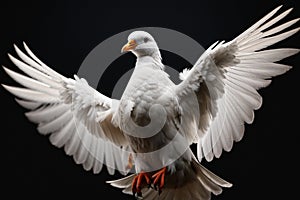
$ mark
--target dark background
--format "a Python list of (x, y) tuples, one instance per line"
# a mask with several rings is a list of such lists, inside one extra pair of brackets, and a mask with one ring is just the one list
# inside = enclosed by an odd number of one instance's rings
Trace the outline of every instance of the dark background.
[[(180, 4), (173, 2), (165, 5), (162, 1), (158, 3), (150, 1), (129, 2), (125, 0), (121, 3), (111, 1), (109, 5), (99, 1), (92, 2), (86, 1), (58, 1), (44, 2), (22, 1), (18, 2), (8, 1), (0, 3), (0, 64), (16, 69), (8, 59), (6, 53), (13, 52), (12, 44), (15, 43), (21, 46), (22, 41), (26, 41), (39, 58), (63, 75), (71, 77), (78, 69), (85, 56), (97, 45), (102, 41), (111, 36), (122, 31), (133, 28), (151, 26), (164, 27), (176, 30), (190, 36), (207, 48), (211, 43), (221, 39), (229, 40), (236, 36), (270, 11), (279, 5), (284, 4), (284, 10), (292, 7), (296, 8), (285, 20), (300, 17), (300, 6), (298, 0), (263, 0), (239, 1), (227, 0), (222, 2), (217, 0), (199, 1), (191, 3), (186, 2)], [(296, 164), (298, 157), (298, 125), (299, 101), (296, 96), (299, 91), (300, 55), (296, 55), (282, 62), (294, 66), (293, 70), (282, 76), (276, 77), (269, 87), (260, 91), (265, 100), (261, 109), (257, 111), (254, 123), (246, 126), (245, 136), (241, 142), (235, 144), (233, 150), (229, 153), (224, 153), (220, 159), (215, 159), (212, 163), (203, 162), (203, 164), (218, 175), (234, 184), (231, 189), (225, 189), (223, 194), (212, 199), (264, 199), (268, 198), (293, 199), (293, 195), (298, 192), (298, 186), (299, 168)], [(36, 126), (28, 121), (23, 114), (25, 110), (15, 103), (13, 96), (0, 87), (1, 101), (1, 183), (1, 195), (9, 194), (11, 198), (16, 195), (24, 197), (82, 197), (100, 199), (105, 199), (104, 195), (110, 195), (111, 199), (132, 199), (132, 197), (123, 195), (120, 190), (110, 187), (104, 181), (121, 177), (118, 173), (114, 176), (108, 176), (106, 169), (97, 175), (85, 171), (80, 165), (76, 165), (72, 158), (65, 155), (64, 150), (53, 147), (45, 136), (39, 135), (35, 128)], [(110, 95), (114, 84), (123, 73), (134, 66), (135, 58), (130, 53), (122, 56), (112, 64), (106, 72), (106, 78), (102, 79), (97, 87), (103, 94)], [(171, 53), (163, 52), (164, 63), (181, 69), (189, 64), (186, 61)], [(278, 44), (277, 46), (296, 47), (300, 48), (299, 37), (300, 33)], [(0, 82), (14, 85), (13, 81), (0, 69)], [(292, 183), (295, 178), (296, 184)]]

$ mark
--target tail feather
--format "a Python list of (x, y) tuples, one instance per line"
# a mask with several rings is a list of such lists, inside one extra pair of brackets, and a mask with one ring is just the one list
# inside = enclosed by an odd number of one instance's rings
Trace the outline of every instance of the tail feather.
[(196, 165), (199, 169), (200, 174), (201, 173), (210, 180), (214, 182), (216, 184), (222, 187), (224, 187), (228, 188), (232, 187), (232, 184), (219, 177), (207, 169), (196, 161), (193, 162), (196, 162)]
[(134, 174), (127, 176), (123, 178), (111, 181), (108, 181), (106, 182), (113, 186), (119, 188), (125, 188), (125, 189), (129, 187), (130, 189), (131, 185), (131, 184), (133, 180), (136, 175)]
[[(194, 159), (191, 162), (190, 169), (192, 169), (194, 174), (197, 178), (193, 178), (180, 187), (175, 188), (167, 187), (163, 189), (160, 195), (157, 191), (151, 188), (146, 188), (142, 189), (143, 199), (148, 200), (160, 199), (169, 200), (180, 200), (184, 199), (189, 200), (207, 200), (211, 198), (211, 192), (215, 195), (219, 195), (222, 191), (222, 186), (227, 188), (232, 186), (232, 184), (226, 181), (214, 174), (204, 167)], [(132, 194), (131, 188), (131, 184), (136, 174), (131, 175), (124, 178), (112, 181), (108, 181), (106, 182), (117, 188), (122, 188), (125, 194)]]

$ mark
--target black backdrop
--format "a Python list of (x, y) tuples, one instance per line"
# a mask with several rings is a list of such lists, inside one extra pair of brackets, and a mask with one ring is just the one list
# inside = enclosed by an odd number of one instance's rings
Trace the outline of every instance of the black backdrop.
[[(220, 2), (216, 0), (204, 1), (199, 1), (191, 3), (186, 2), (179, 4), (174, 2), (169, 4), (140, 1), (135, 3), (126, 1), (104, 4), (100, 1), (90, 2), (64, 1), (38, 2), (26, 1), (0, 3), (0, 63), (6, 66), (12, 66), (7, 57), (6, 52), (13, 52), (12, 43), (21, 45), (21, 41), (26, 41), (37, 55), (45, 62), (64, 75), (71, 76), (76, 73), (85, 56), (99, 43), (112, 35), (131, 28), (150, 26), (165, 27), (179, 31), (192, 37), (206, 48), (216, 40), (224, 39), (228, 40), (240, 33), (278, 5), (284, 4), (284, 9), (295, 7), (288, 19), (300, 17), (300, 6), (298, 0), (265, 0), (237, 1), (229, 0)], [(299, 90), (300, 55), (282, 61), (295, 67), (287, 74), (277, 77), (268, 88), (260, 90), (264, 100), (262, 108), (256, 112), (256, 117), (253, 125), (246, 125), (245, 135), (242, 141), (235, 144), (233, 150), (229, 153), (224, 153), (220, 159), (215, 159), (212, 163), (203, 162), (204, 165), (217, 174), (234, 184), (233, 188), (225, 190), (222, 195), (212, 199), (261, 199), (272, 198), (291, 199), (297, 191), (297, 184), (298, 168), (296, 164), (298, 149), (298, 122), (299, 102), (296, 95)], [(1, 87), (0, 91), (1, 97), (1, 168), (2, 196), (6, 193), (12, 196), (19, 194), (23, 197), (58, 197), (63, 196), (105, 199), (104, 195), (110, 195), (112, 199), (132, 199), (132, 197), (123, 195), (120, 190), (108, 186), (105, 181), (120, 177), (120, 175), (108, 176), (106, 169), (97, 175), (85, 171), (80, 165), (76, 165), (71, 157), (66, 156), (62, 149), (58, 149), (52, 146), (46, 137), (38, 134), (34, 125), (27, 120), (23, 114), (25, 110), (17, 105), (12, 96)], [(132, 55), (126, 54), (114, 62), (106, 72), (107, 76), (101, 80), (97, 89), (108, 96), (122, 72), (133, 67), (135, 60)], [(186, 61), (171, 53), (163, 52), (164, 62), (170, 66), (177, 66), (180, 70), (187, 65)], [(299, 34), (282, 42), (278, 46), (296, 47), (300, 48)], [(0, 69), (1, 83), (13, 84), (12, 80)], [(296, 184), (291, 183), (296, 178)]]

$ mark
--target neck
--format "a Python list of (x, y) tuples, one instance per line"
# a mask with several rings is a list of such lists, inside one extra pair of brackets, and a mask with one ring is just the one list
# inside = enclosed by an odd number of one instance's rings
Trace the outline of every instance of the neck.
[(143, 56), (138, 56), (137, 59), (136, 65), (151, 64), (155, 64), (159, 69), (163, 70), (164, 68), (160, 54), (154, 54), (150, 56), (147, 55)]

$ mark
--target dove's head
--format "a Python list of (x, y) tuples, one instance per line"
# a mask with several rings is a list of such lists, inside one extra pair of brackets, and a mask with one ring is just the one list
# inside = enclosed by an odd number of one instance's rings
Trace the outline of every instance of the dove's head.
[(160, 58), (160, 54), (159, 49), (153, 37), (148, 33), (144, 31), (133, 31), (128, 37), (128, 43), (124, 45), (121, 51), (122, 52), (126, 52), (130, 51), (136, 55), (137, 57), (148, 56), (153, 56), (151, 57), (159, 56)]

